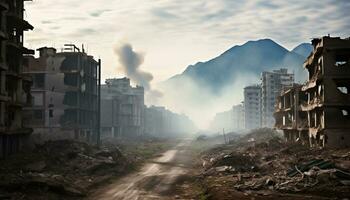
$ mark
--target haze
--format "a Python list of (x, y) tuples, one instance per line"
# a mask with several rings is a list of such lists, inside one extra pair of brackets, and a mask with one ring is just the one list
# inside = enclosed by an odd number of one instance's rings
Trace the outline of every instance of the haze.
[[(100, 56), (103, 61), (103, 78), (122, 77), (126, 75), (122, 68), (115, 50), (120, 44), (130, 44), (136, 52), (143, 54), (144, 61), (140, 68), (144, 71), (153, 75), (152, 88), (156, 88), (156, 84), (184, 71), (188, 65), (201, 61), (206, 61), (220, 54), (234, 45), (262, 38), (271, 38), (275, 41), (290, 49), (301, 43), (306, 42), (311, 38), (329, 34), (344, 37), (350, 34), (349, 15), (350, 6), (349, 2), (344, 0), (304, 1), (300, 0), (290, 1), (270, 1), (256, 0), (252, 1), (234, 0), (203, 1), (167, 0), (150, 1), (124, 0), (119, 1), (111, 0), (88, 1), (68, 0), (57, 1), (49, 0), (41, 1), (37, 0), (26, 4), (26, 18), (36, 27), (33, 31), (26, 34), (26, 45), (30, 48), (50, 45), (59, 48), (65, 43), (84, 44), (89, 53)], [(152, 95), (148, 99), (147, 104), (161, 103), (176, 111), (185, 113), (195, 120), (200, 127), (205, 127), (215, 112), (222, 111), (241, 101), (240, 91), (236, 91), (238, 95), (229, 98), (223, 97), (225, 102), (210, 110), (204, 121), (198, 116), (204, 116), (202, 112), (195, 111), (188, 106), (179, 106), (170, 95), (164, 97), (162, 101), (154, 100)], [(194, 104), (197, 99), (188, 99)], [(156, 92), (157, 98), (160, 93)]]

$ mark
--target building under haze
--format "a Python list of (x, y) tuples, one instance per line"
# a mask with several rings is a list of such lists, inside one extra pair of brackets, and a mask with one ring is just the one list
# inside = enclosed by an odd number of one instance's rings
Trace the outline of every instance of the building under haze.
[(145, 109), (145, 134), (160, 137), (175, 137), (180, 136), (191, 133), (195, 132), (195, 126), (193, 122), (185, 115), (174, 113), (164, 107), (158, 106), (151, 106)]
[(33, 102), (33, 106), (27, 106), (24, 113), (26, 120), (24, 124), (28, 127), (33, 128), (35, 137), (33, 138), (39, 141), (58, 139), (77, 139), (91, 142), (96, 140), (96, 136), (98, 125), (98, 69), (101, 65), (93, 57), (73, 45), (65, 45), (65, 47), (60, 53), (54, 48), (45, 47), (38, 49), (40, 57), (25, 56), (25, 74), (30, 75), (33, 82), (31, 92)]
[(274, 116), (273, 116), (275, 109), (276, 100), (283, 88), (292, 86), (294, 82), (294, 74), (292, 73), (288, 73), (288, 69), (281, 69), (277, 70), (273, 70), (272, 72), (262, 72), (261, 81), (262, 79), (261, 92), (261, 99), (262, 99), (261, 103), (262, 107), (261, 106), (262, 120), (262, 126), (271, 128), (274, 126), (275, 122)]
[(0, 3), (0, 158), (5, 157), (20, 150), (23, 146), (32, 130), (23, 126), (23, 119), (22, 110), (24, 106), (31, 104), (30, 89), (30, 78), (22, 74), (23, 66), (23, 54), (34, 54), (34, 51), (28, 49), (23, 46), (24, 31), (32, 30), (33, 26), (23, 19), (24, 7), (24, 0), (0, 1)]
[(216, 114), (210, 125), (210, 129), (213, 131), (218, 132), (226, 131), (224, 132), (232, 132), (233, 130), (233, 124), (232, 117), (233, 113), (231, 108), (230, 110), (222, 112), (216, 113)]
[(130, 83), (130, 79), (126, 78), (119, 79), (107, 79), (105, 85), (102, 85), (101, 92), (101, 119), (102, 137), (116, 137), (133, 138), (141, 136), (144, 134), (144, 112), (145, 108), (144, 101), (144, 88), (139, 86), (132, 87)]
[(253, 129), (260, 128), (261, 126), (262, 115), (261, 106), (262, 91), (260, 85), (252, 85), (244, 88), (244, 116), (245, 120), (244, 121), (245, 125), (245, 129)]
[(245, 129), (245, 119), (244, 106), (243, 104), (239, 104), (232, 107), (232, 127), (233, 131), (237, 131)]

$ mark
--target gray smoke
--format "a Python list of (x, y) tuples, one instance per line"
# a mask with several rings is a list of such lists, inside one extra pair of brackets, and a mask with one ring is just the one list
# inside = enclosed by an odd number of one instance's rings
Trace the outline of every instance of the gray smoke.
[(150, 83), (153, 79), (153, 75), (150, 73), (142, 71), (140, 68), (144, 61), (144, 56), (142, 53), (138, 53), (134, 51), (131, 45), (127, 43), (115, 48), (115, 51), (119, 58), (119, 61), (125, 74), (136, 84), (142, 86), (147, 90), (151, 89)]
[(146, 94), (146, 102), (148, 99), (148, 102), (153, 103), (157, 103), (158, 99), (158, 98), (162, 97), (162, 93), (156, 90), (152, 90), (151, 85), (151, 81), (153, 80), (153, 76), (151, 73), (143, 71), (140, 68), (144, 61), (144, 55), (141, 53), (135, 52), (131, 44), (127, 43), (125, 43), (115, 48), (115, 53), (118, 55), (120, 64), (121, 64), (122, 69), (126, 75), (130, 80), (136, 84), (145, 88)]

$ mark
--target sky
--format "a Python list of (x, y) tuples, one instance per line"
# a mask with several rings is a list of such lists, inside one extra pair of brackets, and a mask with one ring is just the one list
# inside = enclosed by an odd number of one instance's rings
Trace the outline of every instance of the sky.
[(120, 77), (125, 76), (119, 68), (118, 58), (114, 51), (115, 47), (121, 43), (128, 43), (132, 45), (135, 51), (140, 52), (145, 56), (142, 70), (152, 73), (154, 77), (153, 83), (165, 80), (170, 77), (183, 71), (188, 65), (213, 58), (234, 45), (262, 38), (270, 38), (290, 49), (303, 42), (308, 42), (311, 38), (329, 34), (336, 36), (350, 36), (350, 0), (292, 0), (284, 1), (248, 0), (118, 0), (35, 0), (26, 3), (25, 18), (35, 27), (34, 31), (28, 32), (25, 39), (27, 46), (34, 49), (44, 46), (52, 46), (59, 49), (66, 43), (84, 44), (89, 53), (103, 60), (103, 78)]
[[(350, 0), (229, 0), (84, 0), (33, 0), (26, 3), (24, 16), (36, 29), (25, 34), (25, 46), (34, 49), (45, 46), (54, 47), (60, 50), (65, 43), (73, 43), (79, 46), (84, 45), (89, 54), (102, 59), (102, 79), (122, 77), (130, 71), (123, 69), (120, 49), (124, 48), (135, 57), (140, 58), (138, 64), (133, 66), (142, 76), (147, 75), (145, 80), (149, 81), (149, 94), (159, 94), (155, 86), (160, 82), (184, 71), (188, 65), (214, 58), (233, 46), (242, 44), (250, 40), (269, 38), (290, 50), (301, 43), (308, 42), (313, 38), (327, 35), (345, 37), (350, 37)], [(181, 110), (174, 110), (188, 114), (192, 118), (191, 111)]]

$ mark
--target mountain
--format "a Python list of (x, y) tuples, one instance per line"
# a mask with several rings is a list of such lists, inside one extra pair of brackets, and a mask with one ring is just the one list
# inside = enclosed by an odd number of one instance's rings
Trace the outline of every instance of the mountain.
[(262, 39), (255, 41), (249, 41), (242, 45), (237, 45), (231, 48), (220, 55), (206, 62), (199, 62), (193, 65), (188, 66), (186, 70), (181, 74), (175, 76), (164, 82), (165, 85), (181, 85), (182, 80), (190, 80), (199, 86), (204, 86), (214, 94), (220, 94), (224, 88), (233, 84), (236, 80), (245, 76), (252, 76), (258, 78), (262, 71), (270, 71), (274, 69), (284, 68), (288, 68), (290, 72), (295, 72), (297, 81), (302, 82), (306, 79), (307, 73), (303, 70), (302, 65), (306, 57), (307, 45), (303, 44), (298, 46), (295, 51), (290, 51), (270, 39)]
[(309, 43), (303, 43), (294, 48), (291, 52), (293, 52), (302, 56), (305, 57), (309, 56), (310, 54), (313, 50), (313, 46)]

